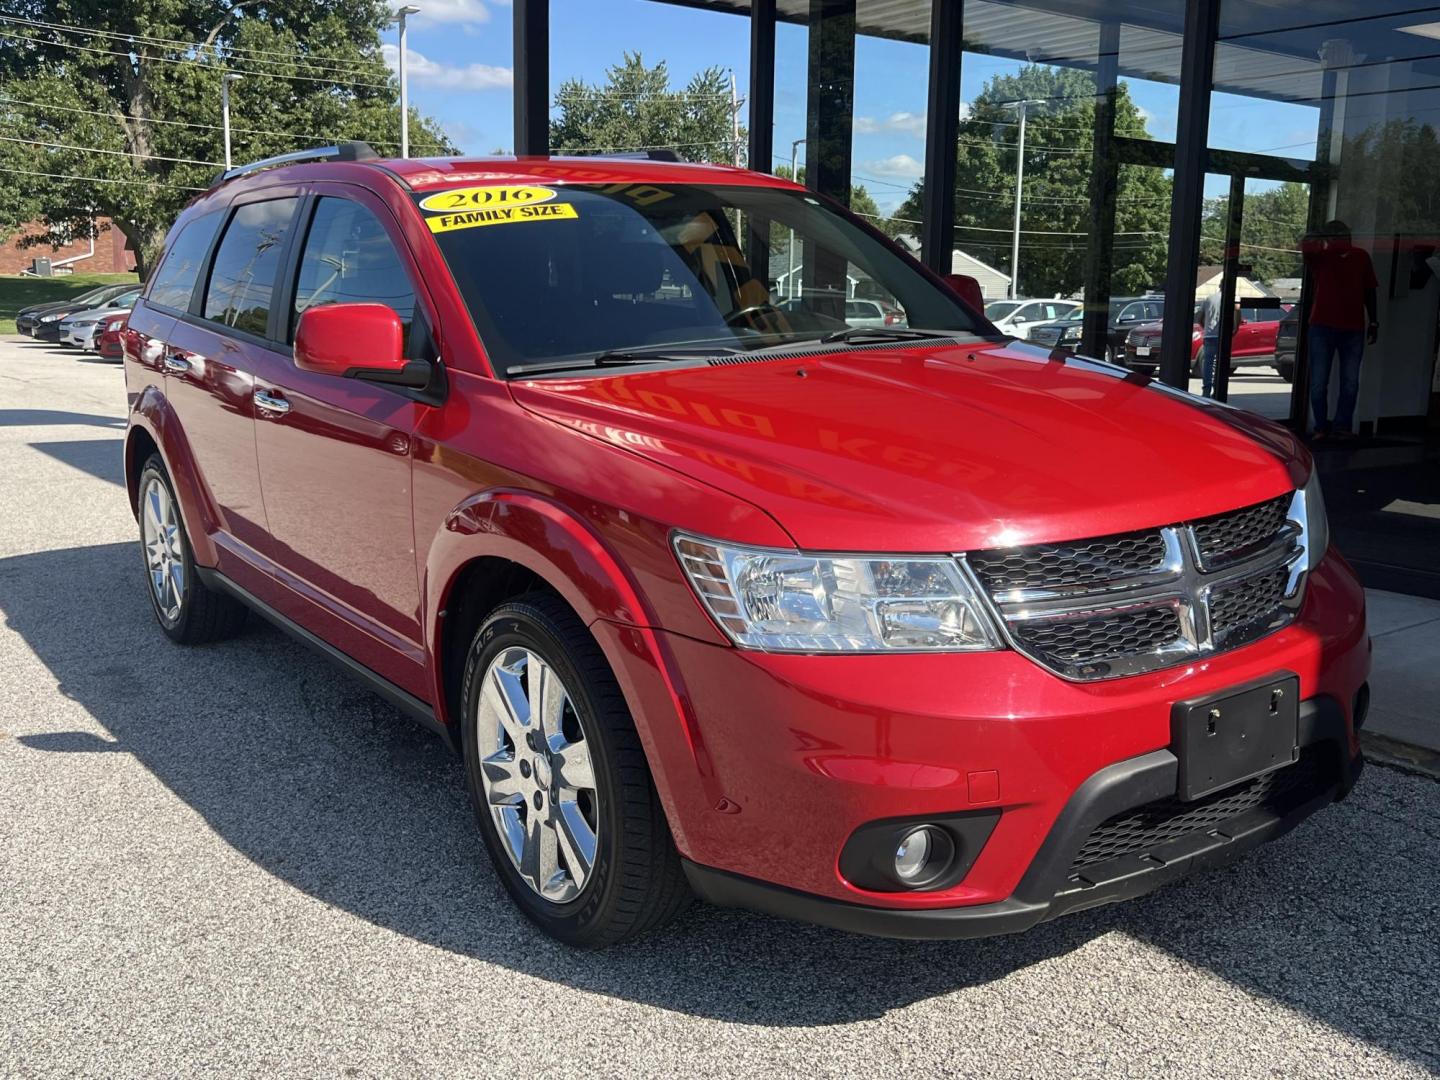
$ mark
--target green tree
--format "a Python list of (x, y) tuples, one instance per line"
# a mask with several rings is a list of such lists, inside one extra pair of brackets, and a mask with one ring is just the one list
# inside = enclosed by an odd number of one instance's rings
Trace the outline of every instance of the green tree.
[[(1295, 182), (1286, 182), (1262, 191), (1246, 193), (1244, 200), (1239, 260), (1251, 267), (1248, 276), (1254, 281), (1267, 284), (1279, 278), (1300, 277), (1303, 269), (1299, 243), (1306, 231), (1309, 208), (1309, 190), (1307, 185)], [(1206, 199), (1202, 215), (1201, 262), (1207, 265), (1222, 264), (1228, 217), (1228, 196)]]
[[(53, 242), (87, 234), (94, 215), (110, 216), (131, 241), (142, 277), (152, 269), (169, 225), (186, 202), (209, 184), (223, 162), (220, 108), (221, 76), (228, 70), (244, 77), (232, 86), (232, 158), (240, 162), (344, 139), (366, 139), (381, 152), (398, 152), (398, 87), (381, 56), (380, 32), (390, 17), (384, 0), (309, 0), (302, 4), (272, 5), (242, 0), (0, 0), (0, 14), (27, 21), (3, 23), (7, 46), (0, 53), (0, 105), (6, 108), (4, 132), (25, 142), (3, 142), (0, 168), (27, 172), (25, 214), (38, 213)], [(449, 144), (436, 125), (411, 112), (412, 150), (449, 153)]]
[[(1006, 104), (1027, 99), (1041, 104), (1028, 106), (1019, 284), (1022, 295), (1077, 294), (1083, 289), (1091, 202), (1090, 190), (1096, 103), (1094, 76), (1081, 70), (1034, 64), (987, 81), (962, 123), (957, 153), (955, 246), (1006, 272), (1010, 272), (1018, 111)], [(1118, 170), (1112, 290), (1118, 293), (1137, 291), (1164, 279), (1171, 182), (1159, 169), (1123, 164)], [(1145, 119), (1122, 82), (1115, 94), (1115, 132), (1124, 136), (1146, 138)], [(923, 186), (918, 183), (894, 216), (914, 230), (922, 216)]]
[[(591, 85), (577, 78), (563, 82), (556, 97), (561, 114), (550, 123), (550, 145), (554, 153), (609, 153), (667, 149), (686, 161), (731, 162), (738, 158), (729, 79), (718, 66), (698, 72), (682, 90), (673, 90), (665, 61), (647, 68), (640, 53), (626, 53), (621, 63), (610, 68), (604, 83)], [(739, 148), (744, 147), (744, 129), (740, 129)]]

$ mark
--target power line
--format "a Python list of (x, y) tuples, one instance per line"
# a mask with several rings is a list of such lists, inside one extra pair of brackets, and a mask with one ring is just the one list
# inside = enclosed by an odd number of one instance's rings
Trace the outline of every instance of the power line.
[[(293, 81), (308, 81), (331, 85), (340, 84), (350, 87), (390, 90), (392, 85), (359, 82), (334, 78), (325, 78), (296, 74), (286, 74), (229, 66), (230, 70), (260, 78), (271, 78)], [(43, 44), (53, 44), (71, 50), (76, 50), (96, 54), (130, 58), (132, 53), (70, 43), (46, 42), (31, 36), (10, 33), (0, 34), (0, 38), (18, 42), (33, 42)], [(218, 73), (220, 69), (216, 65), (203, 63), (197, 58), (180, 59), (168, 57), (146, 56), (144, 62), (158, 62), (213, 70)]]
[[(206, 48), (213, 52), (217, 61), (232, 57), (251, 63), (273, 64), (302, 64), (318, 71), (334, 71), (351, 75), (372, 65), (362, 61), (347, 61), (342, 64), (317, 63), (308, 57), (280, 50), (266, 50), (225, 47), (224, 52), (219, 42), (205, 43), (119, 32), (4, 16), (0, 16), (0, 23), (7, 23), (106, 40), (176, 48), (195, 52), (197, 56), (204, 55)], [(285, 58), (280, 60), (263, 60), (264, 54)]]
[(13, 173), (30, 176), (100, 183), (118, 183), (145, 184), (153, 186), (174, 188), (178, 190), (201, 192), (209, 190), (206, 188), (174, 184), (157, 180), (136, 178), (103, 178), (60, 173), (36, 172), (31, 170), (0, 167), (0, 172)]
[[(0, 135), (0, 141), (47, 147), (52, 148), (113, 155), (128, 157), (132, 156), (129, 152), (74, 144), (62, 143)], [(224, 163), (188, 158), (170, 157), (154, 154), (145, 154), (144, 159), (220, 167)]]
[[(82, 114), (142, 123), (159, 124), (214, 131), (223, 130), (221, 125), (209, 124), (152, 117), (133, 117), (114, 111), (95, 110), (30, 101), (0, 95), (0, 103), (38, 109)], [(345, 141), (355, 136), (340, 137), (318, 134), (232, 126), (230, 131), (237, 133), (268, 135), (291, 139), (296, 141), (326, 144)], [(399, 147), (396, 141), (368, 139), (371, 145), (385, 147)], [(441, 143), (421, 142), (415, 145), (444, 151), (445, 147)]]

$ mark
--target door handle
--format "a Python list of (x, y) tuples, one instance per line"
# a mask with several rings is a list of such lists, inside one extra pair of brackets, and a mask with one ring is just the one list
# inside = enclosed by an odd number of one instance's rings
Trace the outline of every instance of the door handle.
[(256, 406), (265, 411), (279, 415), (283, 415), (290, 410), (290, 405), (283, 396), (258, 389), (253, 392), (253, 400)]
[(167, 351), (164, 356), (164, 367), (169, 372), (179, 374), (188, 373), (191, 369), (191, 362), (179, 353), (174, 351)]

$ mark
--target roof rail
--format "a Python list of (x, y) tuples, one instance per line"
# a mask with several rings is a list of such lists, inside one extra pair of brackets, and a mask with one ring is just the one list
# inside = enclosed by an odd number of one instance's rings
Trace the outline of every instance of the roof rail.
[(209, 186), (213, 188), (228, 180), (268, 168), (297, 163), (323, 161), (359, 161), (375, 159), (379, 156), (368, 143), (361, 141), (348, 141), (334, 145), (290, 152), (263, 159), (225, 170), (217, 174)]
[(615, 160), (643, 160), (678, 163), (682, 160), (673, 149), (651, 149), (647, 150), (625, 151), (591, 154), (582, 154), (578, 156)]

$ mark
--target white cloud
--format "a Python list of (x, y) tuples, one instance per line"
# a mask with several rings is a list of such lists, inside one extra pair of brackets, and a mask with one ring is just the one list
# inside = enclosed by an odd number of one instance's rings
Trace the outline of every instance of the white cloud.
[[(416, 84), (455, 90), (475, 90), (508, 89), (513, 85), (513, 70), (507, 67), (476, 63), (460, 66), (444, 64), (430, 59), (413, 49), (408, 49), (408, 77)], [(393, 70), (398, 70), (398, 47), (388, 43), (381, 46), (385, 63)]]
[[(409, 20), (412, 25), (431, 23), (468, 24), (489, 22), (490, 13), (483, 0), (420, 0), (414, 6), (421, 8), (419, 13), (411, 16)], [(391, 6), (398, 7), (399, 3)]]
[(887, 158), (869, 161), (862, 164), (865, 172), (877, 175), (907, 180), (914, 180), (920, 178), (924, 171), (923, 164), (911, 155), (902, 153)]
[[(882, 119), (868, 116), (855, 116), (853, 123), (854, 133), (864, 135), (894, 133), (902, 134), (923, 139), (926, 134), (927, 114), (905, 111), (897, 111)], [(970, 116), (971, 106), (967, 103), (962, 101), (959, 106), (958, 115), (963, 120)]]
[(926, 116), (922, 113), (918, 114), (906, 111), (899, 111), (882, 120), (866, 116), (855, 116), (852, 129), (858, 134), (874, 134), (894, 132), (921, 138), (925, 136)]

